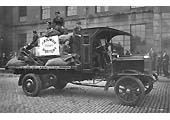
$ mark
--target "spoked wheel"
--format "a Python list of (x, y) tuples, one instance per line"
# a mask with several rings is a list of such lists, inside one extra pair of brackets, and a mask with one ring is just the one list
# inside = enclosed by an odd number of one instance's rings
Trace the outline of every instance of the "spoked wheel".
[(137, 78), (132, 76), (122, 76), (124, 77), (120, 77), (116, 82), (115, 87), (114, 89), (117, 97), (120, 101), (123, 104), (132, 106), (130, 105), (136, 105), (141, 101), (144, 99), (145, 92), (144, 87), (144, 86), (141, 81)]
[(37, 96), (39, 93), (41, 89), (41, 85), (42, 87), (41, 82), (41, 81), (39, 76), (34, 74), (27, 74), (23, 77), (22, 82), (22, 86), (23, 90), (27, 96)]

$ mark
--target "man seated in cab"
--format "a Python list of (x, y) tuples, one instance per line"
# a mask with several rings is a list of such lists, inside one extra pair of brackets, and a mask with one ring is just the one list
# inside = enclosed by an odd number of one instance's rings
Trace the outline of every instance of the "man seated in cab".
[(70, 42), (67, 38), (63, 43), (63, 45), (61, 45), (60, 52), (61, 56), (68, 55), (72, 54), (71, 53), (70, 48), (69, 42), (70, 44)]

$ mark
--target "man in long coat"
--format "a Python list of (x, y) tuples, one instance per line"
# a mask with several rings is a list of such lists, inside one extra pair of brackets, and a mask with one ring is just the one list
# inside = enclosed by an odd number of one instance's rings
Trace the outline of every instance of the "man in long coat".
[(164, 51), (162, 61), (163, 59), (162, 63), (163, 61), (163, 72), (165, 77), (168, 77), (169, 75), (168, 71), (169, 61), (169, 55), (165, 52), (167, 51)]

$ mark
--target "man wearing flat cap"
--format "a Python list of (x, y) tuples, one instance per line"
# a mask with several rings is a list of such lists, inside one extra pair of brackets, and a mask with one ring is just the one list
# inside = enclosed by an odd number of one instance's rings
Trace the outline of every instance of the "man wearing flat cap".
[(82, 30), (81, 26), (81, 22), (80, 21), (76, 23), (76, 25), (73, 30), (73, 34), (78, 36), (81, 37), (81, 28)]
[(58, 31), (61, 33), (59, 34), (63, 34), (64, 30), (64, 18), (60, 16), (60, 12), (58, 11), (56, 11), (55, 14), (55, 18), (53, 20), (52, 25), (53, 23), (53, 28)]

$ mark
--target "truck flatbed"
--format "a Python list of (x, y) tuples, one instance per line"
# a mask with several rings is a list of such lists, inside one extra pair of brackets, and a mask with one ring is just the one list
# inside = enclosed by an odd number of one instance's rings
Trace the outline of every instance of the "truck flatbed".
[(77, 69), (77, 66), (16, 66), (18, 67), (14, 66), (10, 66), (10, 67), (7, 68), (9, 69), (13, 69), (17, 70), (15, 69), (20, 70), (66, 70)]

